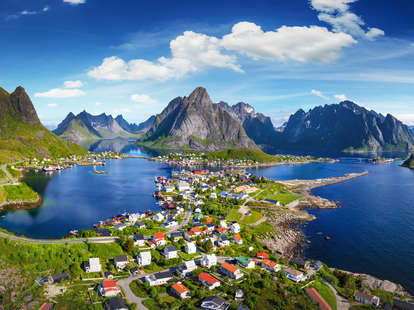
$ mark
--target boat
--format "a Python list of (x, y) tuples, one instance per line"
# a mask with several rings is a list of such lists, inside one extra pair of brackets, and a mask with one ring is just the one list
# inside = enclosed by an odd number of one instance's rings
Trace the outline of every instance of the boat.
[(46, 166), (41, 169), (45, 172), (54, 172), (55, 170), (56, 169), (50, 166)]

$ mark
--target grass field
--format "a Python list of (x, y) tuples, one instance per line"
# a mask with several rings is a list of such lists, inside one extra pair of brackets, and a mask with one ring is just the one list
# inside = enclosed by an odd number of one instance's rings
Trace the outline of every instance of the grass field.
[(242, 224), (246, 224), (246, 225), (255, 223), (256, 222), (262, 218), (262, 214), (258, 211), (256, 211), (252, 210), (250, 215), (249, 216), (245, 216), (243, 220), (241, 222)]
[(149, 297), (142, 284), (141, 281), (133, 281), (132, 283), (131, 281), (130, 287), (131, 291), (138, 297), (144, 298)]
[(227, 218), (228, 221), (239, 221), (242, 215), (242, 214), (238, 212), (238, 209), (231, 209), (228, 213), (226, 218)]
[(22, 183), (18, 185), (7, 185), (2, 188), (5, 194), (5, 200), (8, 202), (12, 202), (17, 201), (15, 202), (23, 201), (30, 202), (35, 201), (39, 198), (36, 192), (26, 184)]
[(286, 205), (300, 198), (300, 196), (288, 193), (280, 193), (270, 196), (269, 195), (266, 199), (276, 200), (280, 202), (282, 205)]
[(312, 283), (312, 287), (314, 287), (325, 300), (331, 307), (334, 310), (338, 309), (337, 308), (336, 298), (334, 294), (331, 290), (326, 284), (321, 281), (316, 281)]

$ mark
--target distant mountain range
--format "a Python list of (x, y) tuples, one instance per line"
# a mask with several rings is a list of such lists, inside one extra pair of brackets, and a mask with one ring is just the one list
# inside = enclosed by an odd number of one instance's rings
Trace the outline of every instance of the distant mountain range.
[(150, 147), (157, 148), (180, 149), (184, 148), (211, 151), (225, 149), (235, 147), (256, 147), (256, 144), (247, 135), (239, 119), (233, 114), (219, 104), (213, 104), (205, 88), (198, 87), (187, 97), (178, 97), (172, 100), (165, 109), (161, 113), (157, 115), (155, 121), (145, 136), (140, 142)]
[(273, 141), (274, 145), (282, 149), (308, 151), (405, 151), (414, 148), (414, 134), (409, 128), (390, 114), (384, 116), (373, 111), (368, 110), (350, 101), (345, 101), (338, 104), (334, 104), (316, 107), (306, 112), (301, 109), (291, 116), (276, 141)]
[(64, 157), (73, 154), (83, 154), (86, 152), (75, 144), (64, 141), (48, 130), (41, 124), (35, 109), (29, 97), (23, 88), (19, 86), (14, 92), (10, 94), (0, 87), (0, 162), (8, 162), (26, 159), (36, 157), (40, 158), (47, 157), (51, 158)]
[(127, 138), (137, 138), (148, 130), (155, 118), (154, 116), (150, 117), (147, 121), (138, 125), (129, 123), (119, 114), (115, 119), (110, 115), (103, 113), (99, 115), (93, 115), (84, 111), (76, 115), (69, 113), (53, 132), (57, 135), (66, 140), (80, 144), (87, 142), (104, 139)]

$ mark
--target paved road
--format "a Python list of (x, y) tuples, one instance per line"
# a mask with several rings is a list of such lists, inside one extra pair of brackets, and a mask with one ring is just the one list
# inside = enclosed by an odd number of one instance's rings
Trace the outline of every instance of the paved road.
[(138, 280), (142, 275), (138, 276), (133, 276), (118, 281), (117, 283), (123, 290), (125, 294), (126, 300), (127, 298), (128, 303), (135, 303), (138, 305), (138, 309), (141, 310), (147, 310), (147, 308), (141, 302), (148, 298), (142, 298), (135, 296), (135, 294), (131, 291), (130, 286), (131, 282), (135, 281), (133, 280)]
[(350, 304), (346, 299), (339, 295), (339, 294), (335, 288), (327, 281), (323, 279), (322, 279), (324, 283), (328, 285), (328, 286), (335, 295), (337, 303), (337, 310), (347, 310), (349, 309), (351, 305)]
[(167, 235), (171, 235), (171, 233), (178, 231), (183, 227), (187, 225), (189, 222), (190, 218), (192, 214), (192, 210), (191, 207), (189, 207), (185, 216), (185, 217), (180, 225), (174, 227), (169, 229), (167, 233)]
[[(7, 170), (6, 167), (8, 165), (4, 164), (6, 165), (1, 166), (1, 168), (7, 176), (11, 184), (18, 184)], [(3, 184), (6, 185), (10, 185), (8, 184)]]
[(9, 238), (9, 239), (21, 242), (37, 244), (66, 244), (81, 243), (87, 241), (90, 243), (110, 243), (118, 241), (120, 239), (117, 237), (102, 237), (84, 238), (62, 239), (34, 239), (25, 237), (21, 237), (9, 234), (2, 232), (0, 232), (0, 237), (5, 238)]

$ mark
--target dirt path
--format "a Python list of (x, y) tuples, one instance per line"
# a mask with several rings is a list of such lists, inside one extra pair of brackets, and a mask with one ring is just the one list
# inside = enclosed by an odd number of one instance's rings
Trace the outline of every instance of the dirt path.
[(323, 281), (331, 290), (335, 295), (337, 304), (337, 310), (348, 310), (351, 306), (351, 305), (348, 300), (347, 300), (341, 296), (339, 294), (337, 291), (330, 283), (323, 279)]

